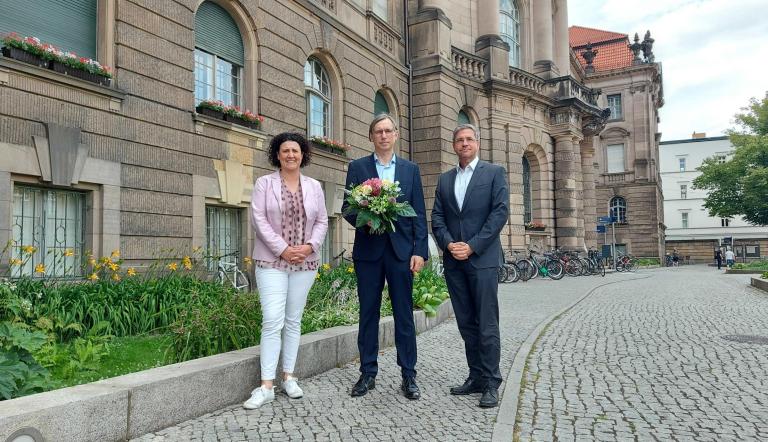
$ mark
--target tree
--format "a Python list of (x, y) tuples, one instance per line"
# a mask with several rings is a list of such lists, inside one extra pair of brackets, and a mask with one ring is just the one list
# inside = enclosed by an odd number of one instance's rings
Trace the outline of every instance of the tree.
[(709, 158), (697, 169), (703, 173), (694, 180), (694, 188), (708, 190), (709, 194), (705, 199), (704, 206), (708, 209), (710, 216), (729, 218), (740, 215), (748, 222), (754, 225), (768, 225), (768, 92), (763, 100), (752, 98), (749, 105), (742, 109), (743, 113), (735, 114), (735, 120), (741, 130), (733, 129), (728, 131), (731, 143), (735, 148), (732, 157), (724, 162), (719, 162), (717, 158)]

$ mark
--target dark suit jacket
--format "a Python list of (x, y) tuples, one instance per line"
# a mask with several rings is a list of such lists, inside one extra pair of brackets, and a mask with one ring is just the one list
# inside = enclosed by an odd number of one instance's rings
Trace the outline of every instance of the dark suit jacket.
[(504, 168), (481, 160), (474, 171), (466, 192), (462, 208), (460, 211), (455, 196), (454, 188), (457, 172), (455, 167), (439, 176), (435, 197), (431, 218), (433, 234), (438, 245), (443, 251), (443, 260), (445, 268), (456, 268), (458, 263), (447, 249), (448, 243), (461, 241), (467, 243), (474, 251), (468, 260), (474, 268), (487, 268), (498, 267), (503, 261), (503, 254), (499, 234), (508, 220), (509, 193)]
[[(427, 260), (429, 256), (428, 247), (425, 204), (419, 168), (416, 164), (397, 156), (395, 170), (395, 181), (399, 182), (402, 194), (397, 201), (408, 201), (416, 212), (417, 217), (399, 217), (395, 223), (395, 232), (381, 235), (371, 235), (363, 228), (356, 228), (353, 252), (353, 260), (374, 261), (380, 259), (385, 249), (386, 241), (390, 241), (399, 261), (409, 260), (411, 256), (418, 255)], [(345, 188), (349, 189), (354, 185), (358, 185), (368, 179), (378, 177), (373, 154), (353, 161), (348, 166)], [(354, 227), (356, 222), (356, 214), (345, 214), (345, 219)], [(348, 205), (345, 199), (342, 208), (342, 212), (346, 212)]]

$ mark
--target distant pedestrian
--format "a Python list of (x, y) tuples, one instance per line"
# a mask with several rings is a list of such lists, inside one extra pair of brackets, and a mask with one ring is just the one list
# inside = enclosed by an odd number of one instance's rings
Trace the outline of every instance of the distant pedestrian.
[(676, 248), (674, 250), (673, 248), (672, 258), (673, 262), (673, 266), (679, 266), (679, 254)]
[(725, 251), (726, 264), (728, 268), (732, 268), (735, 262), (735, 256), (734, 252), (730, 249), (729, 249)]
[(714, 257), (717, 263), (717, 267), (719, 271), (721, 269), (722, 261), (723, 258), (722, 253), (720, 249), (716, 249)]

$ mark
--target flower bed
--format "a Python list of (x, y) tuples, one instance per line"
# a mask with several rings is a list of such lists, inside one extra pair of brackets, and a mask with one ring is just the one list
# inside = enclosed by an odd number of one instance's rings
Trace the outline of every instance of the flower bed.
[(313, 136), (310, 137), (310, 141), (313, 145), (316, 148), (327, 152), (346, 157), (349, 150), (351, 146), (345, 143), (330, 139), (326, 137)]
[(255, 114), (248, 110), (242, 111), (239, 106), (229, 106), (218, 100), (202, 100), (196, 107), (196, 112), (209, 117), (226, 121), (253, 129), (260, 129), (264, 119), (262, 115)]
[(542, 223), (534, 221), (533, 221), (526, 224), (525, 225), (525, 230), (536, 231), (543, 231), (546, 229), (546, 225)]
[(108, 66), (102, 65), (99, 62), (86, 57), (80, 57), (75, 53), (63, 51), (48, 43), (43, 43), (36, 37), (22, 37), (15, 33), (11, 33), (2, 37), (3, 46), (2, 51), (3, 56), (36, 66), (53, 70), (59, 73), (106, 86), (110, 86), (112, 75), (111, 70)]

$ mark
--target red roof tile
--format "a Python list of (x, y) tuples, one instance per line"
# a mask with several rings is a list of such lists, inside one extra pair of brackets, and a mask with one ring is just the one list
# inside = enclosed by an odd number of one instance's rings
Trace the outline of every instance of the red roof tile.
[(569, 27), (569, 34), (570, 44), (576, 55), (579, 62), (582, 66), (586, 66), (586, 62), (581, 54), (588, 43), (592, 43), (593, 49), (598, 52), (593, 62), (595, 71), (604, 71), (632, 66), (632, 52), (628, 49), (629, 39), (627, 35), (608, 31), (576, 26)]

